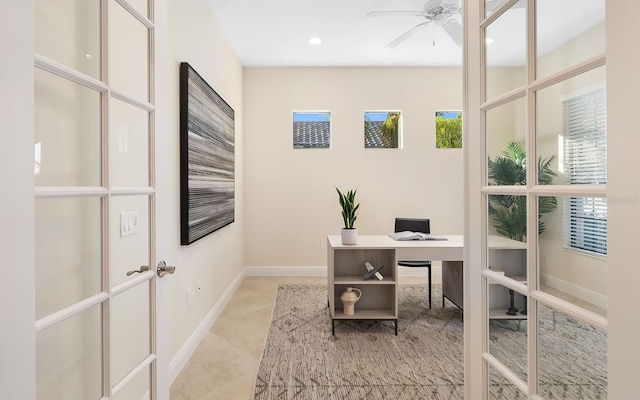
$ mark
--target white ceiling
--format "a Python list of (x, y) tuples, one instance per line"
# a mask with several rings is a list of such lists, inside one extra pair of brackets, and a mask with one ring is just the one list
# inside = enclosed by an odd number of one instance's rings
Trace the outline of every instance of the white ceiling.
[[(208, 0), (243, 65), (251, 67), (266, 66), (456, 66), (462, 65), (462, 49), (454, 43), (442, 28), (431, 23), (394, 48), (384, 48), (392, 41), (426, 19), (421, 16), (365, 17), (369, 11), (421, 11), (427, 0)], [(540, 37), (537, 44), (543, 53), (574, 37), (604, 20), (604, 0), (537, 0)], [(524, 65), (525, 21), (524, 8), (514, 8), (502, 15), (489, 33), (495, 41), (489, 48), (493, 65)], [(313, 46), (308, 44), (308, 39), (314, 35), (324, 40), (321, 45)], [(504, 0), (492, 0), (499, 3)], [(456, 19), (461, 22), (459, 14)]]

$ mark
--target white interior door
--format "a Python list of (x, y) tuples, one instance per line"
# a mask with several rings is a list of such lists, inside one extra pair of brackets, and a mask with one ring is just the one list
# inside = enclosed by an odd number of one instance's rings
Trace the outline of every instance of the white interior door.
[(35, 258), (36, 398), (73, 400), (110, 399), (126, 400), (168, 399), (166, 380), (157, 377), (166, 376), (167, 360), (157, 356), (166, 340), (158, 335), (167, 329), (158, 329), (163, 322), (157, 299), (162, 287), (157, 274), (156, 217), (157, 201), (155, 157), (156, 136), (154, 0), (36, 0), (34, 4), (35, 210)]
[[(467, 352), (467, 394), (469, 398), (503, 399), (552, 398), (607, 398), (607, 269), (607, 188), (605, 0), (581, 3), (581, 18), (564, 18), (562, 26), (555, 24), (562, 7), (571, 7), (571, 3), (550, 0), (492, 1), (481, 2), (466, 2), (468, 36), (466, 110), (467, 116), (466, 155), (469, 216), (465, 240), (467, 267), (465, 314), (475, 316), (465, 321)], [(497, 236), (506, 246), (492, 247), (491, 240)], [(506, 333), (520, 346), (506, 344)]]

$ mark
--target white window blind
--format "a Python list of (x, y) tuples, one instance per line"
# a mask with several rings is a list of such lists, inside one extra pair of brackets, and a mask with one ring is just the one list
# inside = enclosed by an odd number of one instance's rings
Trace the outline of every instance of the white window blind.
[[(564, 117), (564, 156), (565, 180), (566, 184), (605, 184), (607, 175), (606, 170), (606, 90), (602, 88), (563, 101)], [(607, 255), (607, 203), (605, 198), (567, 197), (564, 203), (564, 246), (567, 248)]]

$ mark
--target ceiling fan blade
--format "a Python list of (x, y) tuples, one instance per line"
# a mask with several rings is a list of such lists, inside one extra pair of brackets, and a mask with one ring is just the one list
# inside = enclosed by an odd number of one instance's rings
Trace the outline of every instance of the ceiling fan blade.
[(444, 25), (443, 24), (443, 28), (452, 39), (458, 46), (462, 46), (462, 26), (456, 20), (451, 20)]
[(376, 17), (397, 16), (422, 16), (424, 15), (424, 11), (373, 11), (368, 13), (367, 12), (366, 17)]
[(422, 27), (431, 22), (429, 21), (417, 25), (385, 46), (385, 48), (393, 48), (395, 47), (407, 39), (414, 34)]

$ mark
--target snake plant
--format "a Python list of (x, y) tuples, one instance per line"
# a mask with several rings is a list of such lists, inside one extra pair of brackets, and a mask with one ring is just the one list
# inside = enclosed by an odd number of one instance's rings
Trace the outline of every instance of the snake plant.
[(339, 202), (342, 209), (342, 215), (344, 223), (344, 228), (349, 229), (354, 229), (354, 224), (357, 218), (357, 211), (360, 205), (359, 203), (355, 203), (356, 190), (350, 190), (344, 194), (336, 187), (337, 192), (339, 196)]

